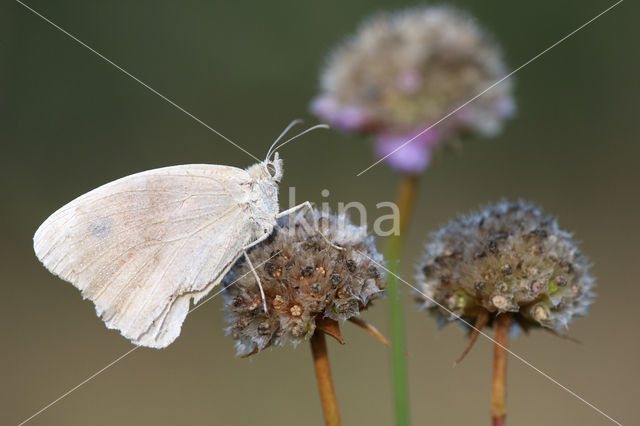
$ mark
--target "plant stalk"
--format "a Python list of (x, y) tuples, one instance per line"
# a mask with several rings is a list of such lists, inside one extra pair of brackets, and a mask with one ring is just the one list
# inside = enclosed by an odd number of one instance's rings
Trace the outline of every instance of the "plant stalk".
[(414, 206), (417, 193), (418, 177), (410, 175), (403, 175), (398, 190), (396, 201), (399, 211), (399, 233), (392, 235), (388, 246), (386, 259), (392, 273), (388, 274), (387, 291), (389, 303), (391, 328), (390, 332), (392, 351), (393, 386), (394, 394), (396, 422), (396, 426), (409, 426), (409, 404), (406, 359), (405, 334), (404, 317), (401, 293), (398, 279), (394, 275), (400, 275), (400, 262), (405, 236)]
[(320, 397), (324, 414), (325, 422), (327, 426), (340, 426), (342, 425), (335, 391), (332, 378), (329, 360), (325, 335), (322, 331), (316, 330), (310, 340), (311, 348)]
[(506, 414), (506, 392), (507, 362), (507, 352), (506, 350), (511, 317), (508, 313), (499, 315), (495, 318), (494, 325), (494, 338), (496, 343), (494, 345), (493, 370), (491, 409), (492, 426), (504, 426)]

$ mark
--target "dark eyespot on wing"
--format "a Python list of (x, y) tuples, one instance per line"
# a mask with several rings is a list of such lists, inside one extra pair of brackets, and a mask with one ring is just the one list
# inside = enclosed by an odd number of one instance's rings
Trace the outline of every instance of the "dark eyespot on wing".
[(107, 237), (110, 235), (112, 227), (112, 220), (109, 218), (96, 218), (89, 223), (89, 233), (94, 236), (102, 239)]

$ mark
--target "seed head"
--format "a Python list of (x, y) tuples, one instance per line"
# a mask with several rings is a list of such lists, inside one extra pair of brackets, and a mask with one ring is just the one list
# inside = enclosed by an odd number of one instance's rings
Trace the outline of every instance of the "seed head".
[(585, 314), (593, 299), (592, 287), (594, 282), (590, 274), (588, 261), (580, 252), (576, 242), (569, 233), (559, 229), (555, 220), (531, 205), (523, 202), (501, 202), (474, 214), (460, 217), (435, 233), (426, 247), (426, 251), (416, 276), (420, 293), (416, 297), (420, 306), (426, 308), (443, 322), (456, 318), (438, 306), (435, 301), (461, 317), (469, 319), (476, 318), (481, 311), (488, 312), (490, 317), (505, 312), (512, 312), (516, 323), (525, 329), (538, 326), (561, 330), (573, 317)]
[(332, 247), (314, 227), (314, 220), (311, 214), (280, 219), (274, 232), (269, 239), (253, 248), (249, 255), (262, 284), (265, 293), (268, 313), (264, 312), (259, 287), (247, 263), (241, 258), (224, 279), (224, 284), (229, 286), (224, 293), (224, 308), (226, 320), (229, 325), (226, 330), (235, 340), (238, 354), (243, 355), (259, 351), (270, 345), (284, 345), (288, 340), (295, 344), (311, 337), (316, 328), (316, 320), (327, 318), (344, 321), (368, 307), (371, 301), (381, 296), (384, 288), (384, 279), (375, 262), (382, 263), (382, 257), (376, 250), (373, 237), (367, 233), (366, 227), (352, 225), (345, 216), (316, 213), (319, 218), (315, 225), (333, 244), (340, 246), (343, 250)]
[[(376, 154), (383, 157), (489, 87), (507, 74), (499, 49), (490, 37), (479, 27), (470, 15), (449, 7), (428, 7), (407, 10), (399, 13), (377, 15), (366, 21), (355, 34), (334, 50), (329, 57), (321, 78), (322, 94), (313, 101), (311, 107), (316, 115), (345, 130), (373, 132), (376, 136)], [(468, 133), (492, 136), (500, 131), (503, 120), (514, 113), (510, 82), (506, 80), (485, 93), (389, 157), (387, 161), (395, 168), (405, 172), (418, 173), (428, 166), (432, 149), (444, 142)]]

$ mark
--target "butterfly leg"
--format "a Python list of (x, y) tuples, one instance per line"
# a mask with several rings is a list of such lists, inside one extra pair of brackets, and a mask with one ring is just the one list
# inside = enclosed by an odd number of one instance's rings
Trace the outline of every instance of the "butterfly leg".
[(258, 285), (263, 303), (263, 305), (265, 313), (268, 313), (268, 310), (266, 301), (266, 297), (259, 277), (252, 263), (246, 250), (247, 249), (243, 250), (244, 254), (244, 256), (255, 278)]
[(245, 251), (261, 243), (267, 239), (272, 234), (266, 233), (263, 235), (262, 235), (257, 239), (251, 243), (245, 246), (243, 249)]
[(323, 238), (326, 242), (334, 248), (339, 250), (343, 250), (344, 248), (337, 245), (330, 241), (318, 228), (318, 218), (314, 209), (309, 201), (306, 201), (302, 203), (289, 209), (282, 211), (275, 217), (279, 218), (290, 215), (295, 212), (304, 208), (309, 209), (313, 217), (314, 225), (314, 230), (318, 232)]

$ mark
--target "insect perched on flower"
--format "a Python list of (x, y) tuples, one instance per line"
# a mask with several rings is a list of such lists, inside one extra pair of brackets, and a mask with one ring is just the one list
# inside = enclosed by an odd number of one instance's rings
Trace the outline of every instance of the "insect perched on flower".
[[(508, 80), (496, 85), (460, 109), (456, 109), (477, 96), (505, 76), (507, 72), (498, 48), (491, 38), (479, 27), (471, 16), (449, 7), (428, 7), (407, 10), (399, 13), (377, 15), (365, 22), (359, 30), (331, 53), (321, 76), (322, 94), (315, 98), (311, 107), (315, 114), (344, 130), (371, 133), (376, 136), (375, 150), (379, 159), (389, 155), (386, 160), (394, 168), (405, 173), (421, 173), (428, 165), (434, 148), (469, 133), (492, 136), (500, 131), (503, 120), (513, 115), (515, 107), (511, 95), (511, 85)], [(413, 141), (394, 151), (414, 137)], [(453, 115), (441, 120), (454, 111)]]
[[(192, 301), (198, 302), (218, 284), (237, 259), (251, 247), (269, 236), (278, 219), (311, 204), (307, 202), (280, 213), (278, 202), (278, 186), (283, 174), (283, 161), (276, 150), (298, 136), (278, 144), (279, 140), (297, 121), (293, 121), (270, 148), (264, 160), (244, 170), (235, 167), (204, 164), (180, 165), (145, 171), (110, 182), (75, 199), (55, 212), (39, 227), (34, 236), (34, 249), (37, 256), (51, 272), (70, 282), (94, 303), (97, 315), (101, 317), (108, 328), (120, 330), (121, 334), (136, 344), (156, 348), (166, 347), (177, 338)], [(325, 125), (317, 125), (300, 134)]]
[[(224, 280), (224, 284), (229, 286), (224, 293), (224, 310), (228, 324), (227, 332), (235, 340), (238, 354), (245, 355), (257, 352), (271, 345), (284, 345), (288, 340), (296, 344), (308, 339), (313, 335), (320, 320), (342, 321), (358, 316), (361, 311), (369, 307), (371, 302), (382, 295), (384, 287), (384, 278), (378, 264), (382, 262), (382, 257), (376, 250), (373, 237), (367, 233), (366, 227), (355, 226), (343, 215), (339, 216), (316, 212), (317, 220), (311, 215), (284, 217), (278, 220), (278, 225), (269, 239), (254, 247), (249, 253), (263, 287), (268, 310), (262, 309), (260, 290), (247, 264), (241, 258)], [(336, 250), (328, 244), (328, 240), (340, 246), (343, 250)], [(319, 229), (326, 238), (322, 237), (315, 229)]]

